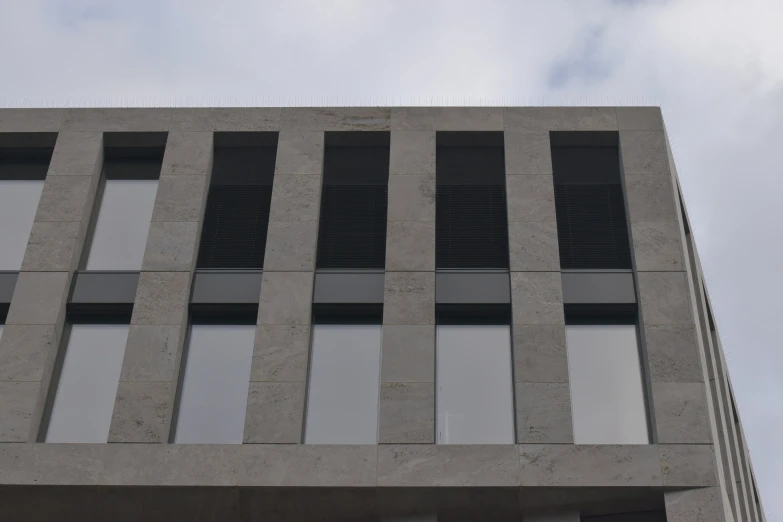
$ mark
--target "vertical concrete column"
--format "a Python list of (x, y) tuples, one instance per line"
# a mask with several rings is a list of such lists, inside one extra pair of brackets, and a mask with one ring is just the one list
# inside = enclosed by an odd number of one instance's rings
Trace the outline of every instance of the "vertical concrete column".
[(260, 299), (258, 321), (249, 389), (244, 436), (244, 443), (298, 443), (302, 441), (303, 420), (311, 326), (311, 310), (322, 181), (324, 149), (324, 132), (281, 131), (279, 137)]
[(665, 492), (664, 497), (667, 522), (725, 522), (727, 518), (721, 500), (721, 494), (718, 487), (710, 487), (708, 488), (692, 489), (679, 491)]
[(507, 130), (505, 134), (506, 182), (512, 298), (512, 319), (517, 437), (518, 443), (573, 443), (573, 434), (568, 367), (566, 353), (564, 316), (550, 143), (547, 130)]
[(102, 165), (102, 134), (98, 132), (61, 132), (58, 137), (18, 279), (0, 345), (0, 442), (35, 442), (65, 319), (65, 305), (72, 273), (80, 259)]
[(667, 145), (658, 110), (638, 108), (636, 117), (620, 119), (620, 151), (631, 231), (641, 314), (642, 334), (646, 343), (651, 380), (652, 398), (657, 441), (662, 444), (710, 444), (712, 440), (704, 378), (701, 362), (689, 280), (683, 255), (683, 247), (676, 201), (676, 184), (667, 153)]
[(435, 161), (435, 131), (392, 131), (391, 138), (388, 213), (381, 374), (379, 436), (380, 443), (434, 443), (435, 419)]
[(169, 132), (155, 203), (142, 265), (109, 436), (109, 442), (136, 443), (163, 443), (167, 441), (176, 390), (177, 366), (188, 322), (187, 309), (191, 279), (196, 260), (201, 227), (212, 169), (213, 136), (211, 132), (178, 132)]

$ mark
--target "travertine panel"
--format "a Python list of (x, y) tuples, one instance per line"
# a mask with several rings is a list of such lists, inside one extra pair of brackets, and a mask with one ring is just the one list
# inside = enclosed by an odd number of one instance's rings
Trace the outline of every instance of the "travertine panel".
[(491, 107), (394, 107), (391, 113), (391, 130), (424, 130), (457, 131), (503, 131), (503, 109)]
[(379, 443), (384, 444), (407, 443), (433, 444), (435, 436), (435, 396), (434, 383), (414, 383), (386, 382), (381, 384), (380, 395), (379, 428)]
[(28, 272), (67, 272), (76, 268), (82, 244), (82, 225), (78, 222), (35, 222), (32, 228), (22, 264), (22, 270)]
[(310, 315), (313, 281), (313, 274), (305, 272), (264, 272), (262, 279), (258, 324), (263, 325), (275, 324), (280, 325), (306, 325), (310, 323)]
[(63, 109), (25, 108), (18, 109), (14, 108), (4, 108), (0, 110), (0, 132), (58, 132), (64, 111)]
[(152, 216), (152, 222), (196, 222), (200, 220), (206, 204), (209, 181), (208, 177), (204, 176), (176, 175), (174, 176), (161, 176), (158, 185)]
[(655, 420), (658, 436), (658, 441), (662, 444), (690, 444), (711, 443), (712, 439), (708, 416), (704, 383), (653, 383), (652, 386)]
[(393, 271), (435, 271), (435, 224), (432, 220), (427, 222), (415, 221), (396, 221), (387, 223), (386, 246), (386, 270)]
[(674, 194), (669, 176), (657, 175), (653, 176), (625, 175), (627, 204), (629, 211), (629, 218), (632, 223), (641, 222), (674, 222), (678, 221), (674, 200)]
[(20, 272), (5, 324), (42, 325), (58, 325), (58, 333), (61, 329), (64, 316), (64, 306), (70, 280), (68, 272)]
[(287, 174), (305, 174), (318, 175), (322, 174), (324, 158), (324, 132), (319, 132), (282, 131), (279, 136), (275, 169), (276, 175)]
[(86, 108), (82, 109), (66, 109), (61, 124), (62, 131), (91, 131), (114, 132), (139, 132), (168, 131), (172, 110), (168, 108)]
[(716, 486), (715, 456), (712, 445), (702, 445), (691, 444), (687, 445), (660, 445), (661, 463), (664, 485), (672, 487)]
[(435, 222), (435, 180), (433, 176), (419, 175), (395, 175), (389, 177), (388, 192), (388, 222), (401, 221)]
[(391, 108), (363, 107), (321, 107), (293, 108), (283, 108), (281, 113), (280, 128), (287, 130), (312, 131), (386, 131), (390, 129)]
[(656, 325), (692, 325), (692, 317), (688, 293), (687, 274), (683, 272), (639, 272), (637, 276), (639, 296), (644, 324), (649, 326)]
[(669, 176), (669, 168), (664, 135), (663, 131), (635, 131), (620, 131), (620, 149), (621, 161), (624, 172), (628, 175), (648, 175)]
[(168, 134), (166, 146), (161, 169), (161, 176), (172, 176), (176, 175), (191, 176), (209, 176), (211, 172), (213, 156), (213, 134), (209, 132), (191, 132), (173, 131)]
[(305, 383), (251, 382), (249, 388), (243, 443), (286, 444), (295, 444), (300, 443), (302, 438)]
[(246, 445), (241, 448), (239, 453), (241, 457), (238, 484), (247, 487), (269, 486), (276, 487), (295, 486), (366, 487), (375, 485), (377, 449), (374, 445), (285, 445)]
[(131, 324), (162, 325), (173, 325), (184, 324), (187, 301), (190, 284), (190, 274), (186, 272), (141, 272), (140, 274)]
[(57, 348), (57, 337), (55, 325), (13, 325), (9, 324), (4, 327), (0, 341), (0, 381), (14, 381), (19, 382), (30, 381), (34, 382), (41, 381), (44, 375), (44, 369), (48, 360), (52, 357)]
[[(6, 382), (0, 381), (0, 443), (7, 442), (27, 442), (30, 437), (33, 424), (33, 416), (41, 389), (42, 383), (34, 381), (28, 382)], [(0, 448), (4, 445), (0, 444)]]
[(199, 226), (198, 222), (151, 222), (142, 265), (142, 271), (191, 271), (195, 265), (197, 250)]
[(203, 131), (222, 132), (226, 131), (241, 132), (264, 131), (275, 131), (279, 129), (281, 108), (256, 107), (224, 108), (209, 108), (175, 108), (172, 112), (170, 127), (172, 131), (178, 130), (185, 131)]
[(519, 222), (549, 222), (556, 223), (556, 211), (554, 195), (553, 177), (548, 175), (517, 176), (511, 175), (506, 177), (506, 184), (508, 219), (508, 223)]
[(89, 213), (92, 205), (95, 191), (97, 185), (95, 176), (49, 176), (45, 181), (35, 217), (35, 222), (81, 222), (85, 217), (85, 213)]
[(436, 164), (436, 137), (434, 131), (392, 131), (390, 139), (390, 176), (401, 175), (435, 176)]
[(108, 442), (137, 443), (161, 443), (166, 442), (167, 430), (167, 418), (172, 394), (170, 382), (119, 382), (113, 415), (109, 433)]
[(666, 492), (664, 494), (667, 522), (724, 522), (725, 518), (719, 487), (705, 488)]
[(506, 175), (510, 176), (515, 175), (552, 175), (552, 164), (550, 140), (548, 132), (528, 132), (508, 131), (504, 133), (505, 147)]
[(274, 180), (270, 211), (270, 221), (283, 222), (294, 222), (298, 221), (309, 222), (318, 222), (321, 196), (321, 175), (287, 175), (275, 178)]
[(670, 222), (637, 222), (631, 224), (634, 252), (637, 271), (684, 271), (684, 265), (680, 235), (678, 222)]
[(513, 325), (514, 377), (517, 383), (531, 382), (544, 383), (567, 383), (569, 379), (564, 325), (543, 325)]
[(507, 445), (411, 445), (378, 445), (378, 486), (424, 487), (435, 486), (465, 487), (494, 486), (520, 486), (518, 446)]
[(100, 172), (103, 162), (103, 136), (101, 132), (59, 132), (47, 175), (47, 179), (56, 176), (95, 176)]
[(519, 443), (561, 443), (566, 444), (573, 443), (573, 426), (571, 410), (570, 388), (568, 383), (519, 383), (515, 384), (516, 392), (516, 399), (517, 439)]
[(510, 267), (511, 271), (533, 271), (554, 272), (560, 270), (560, 263), (558, 239), (556, 222), (510, 222), (508, 226)]
[(591, 486), (596, 487), (616, 486), (621, 487), (659, 486), (663, 485), (658, 449), (655, 445), (572, 445), (568, 444), (538, 445), (519, 445), (521, 464), (521, 486), (543, 486), (566, 487)]
[(383, 323), (400, 325), (411, 324), (434, 324), (435, 306), (435, 274), (431, 272), (386, 272), (385, 279), (384, 312)]
[(616, 110), (619, 131), (634, 130), (639, 130), (652, 131), (663, 130), (663, 124), (661, 111), (660, 107), (617, 107)]
[(318, 224), (314, 222), (278, 222), (270, 221), (267, 234), (266, 249), (264, 259), (264, 269), (272, 271), (304, 271), (313, 270), (315, 266)]
[(650, 373), (653, 382), (703, 382), (704, 379), (693, 327), (692, 325), (660, 325), (658, 326), (645, 326), (644, 333)]
[(103, 463), (103, 455), (106, 445), (90, 444), (0, 444), (0, 460), (3, 464), (0, 468), (0, 484), (24, 485), (94, 485), (98, 484)]
[(561, 276), (559, 272), (511, 272), (513, 324), (564, 324), (562, 288)]
[(256, 333), (251, 374), (251, 381), (268, 382), (306, 382), (310, 339), (310, 325), (263, 324), (259, 326)]
[(173, 379), (176, 356), (181, 342), (182, 325), (131, 325), (129, 331), (120, 379), (122, 381), (147, 382), (167, 382)]
[(385, 325), (383, 329), (381, 376), (382, 382), (433, 382), (435, 369), (435, 328), (431, 325)]

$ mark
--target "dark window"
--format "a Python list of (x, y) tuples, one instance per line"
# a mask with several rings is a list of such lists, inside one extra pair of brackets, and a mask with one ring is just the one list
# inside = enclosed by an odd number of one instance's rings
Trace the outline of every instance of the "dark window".
[(441, 269), (503, 269), (509, 266), (503, 134), (499, 132), (438, 132), (437, 137), (436, 178), (436, 268)]
[(278, 133), (216, 133), (212, 177), (205, 214), (197, 266), (206, 269), (261, 269), (263, 264), (269, 217)]
[(385, 132), (327, 132), (317, 252), (317, 268), (322, 269), (382, 269), (385, 265), (387, 203), (388, 197), (389, 148), (390, 134)]
[(631, 269), (631, 257), (624, 198), (620, 175), (617, 132), (552, 132), (551, 137), (556, 209), (561, 267), (565, 269)]

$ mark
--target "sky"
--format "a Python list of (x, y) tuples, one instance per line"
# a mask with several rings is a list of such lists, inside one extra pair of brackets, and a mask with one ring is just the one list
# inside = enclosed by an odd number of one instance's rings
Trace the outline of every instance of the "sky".
[(476, 105), (661, 105), (688, 209), (768, 519), (783, 522), (783, 449), (776, 442), (783, 439), (783, 350), (778, 322), (783, 292), (783, 248), (779, 229), (783, 175), (778, 154), (783, 144), (783, 3), (779, 0), (481, 0), (220, 0), (0, 0), (0, 106)]

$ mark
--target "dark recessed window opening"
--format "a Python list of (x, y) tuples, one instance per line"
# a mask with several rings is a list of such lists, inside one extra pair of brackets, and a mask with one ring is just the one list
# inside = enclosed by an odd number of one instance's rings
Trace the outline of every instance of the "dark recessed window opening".
[(385, 267), (390, 136), (389, 132), (326, 132), (324, 174), (321, 202), (316, 266), (320, 269), (381, 269)]
[(197, 266), (204, 269), (261, 269), (263, 265), (270, 209), (278, 133), (264, 132), (255, 133), (227, 132), (215, 134), (213, 169), (199, 251)]
[(551, 139), (556, 211), (561, 265), (562, 269), (631, 269), (631, 256), (624, 198), (620, 174), (617, 132), (551, 132)]
[(44, 180), (52, 157), (57, 135), (56, 133), (9, 133), (0, 135), (0, 180)]
[(505, 184), (505, 164), (502, 132), (438, 132), (436, 139), (436, 268), (441, 269), (505, 269), (509, 267), (507, 218)]

